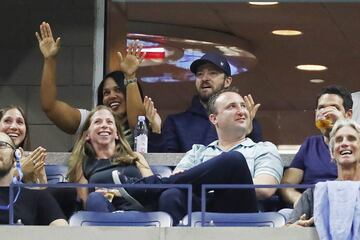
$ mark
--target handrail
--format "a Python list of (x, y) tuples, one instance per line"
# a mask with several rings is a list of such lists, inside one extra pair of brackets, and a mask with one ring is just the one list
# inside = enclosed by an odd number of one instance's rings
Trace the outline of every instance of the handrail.
[[(176, 166), (185, 154), (186, 153), (147, 153), (145, 154), (144, 155), (145, 159), (149, 162), (150, 165), (157, 165)], [(46, 163), (52, 165), (66, 165), (71, 153), (67, 152), (48, 152), (46, 158)], [(295, 155), (295, 153), (286, 151), (279, 151), (284, 166), (286, 167), (290, 166), (291, 163)]]
[(189, 222), (188, 226), (191, 226), (191, 222), (192, 202), (192, 184), (83, 184), (75, 183), (53, 184), (32, 184), (12, 183), (9, 187), (9, 224), (14, 225), (14, 187), (39, 188), (49, 187), (60, 188), (78, 188), (82, 187), (93, 188), (117, 188), (121, 187), (125, 188), (144, 189), (163, 189), (174, 188), (187, 189), (188, 195), (187, 193), (187, 197), (188, 205), (187, 212), (189, 216), (188, 220)]
[(275, 189), (292, 188), (303, 189), (312, 188), (316, 185), (313, 184), (203, 184), (201, 187), (201, 227), (205, 226), (206, 201), (206, 195), (207, 189), (212, 189), (210, 190), (217, 189), (245, 189), (266, 188), (277, 188)]

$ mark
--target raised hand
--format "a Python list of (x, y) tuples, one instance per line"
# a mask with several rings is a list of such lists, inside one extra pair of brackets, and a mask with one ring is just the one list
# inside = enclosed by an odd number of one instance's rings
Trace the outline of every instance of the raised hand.
[(21, 156), (22, 156), (20, 160), (21, 165), (21, 169), (24, 175), (24, 181), (27, 182), (32, 182), (33, 177), (34, 173), (34, 165), (31, 160), (29, 156), (24, 156), (24, 150), (21, 148), (19, 148), (21, 152)]
[(138, 40), (131, 42), (127, 49), (127, 53), (124, 59), (121, 53), (122, 52), (117, 52), (117, 53), (119, 60), (119, 70), (123, 72), (126, 78), (131, 78), (135, 77), (135, 73), (145, 56), (145, 55), (146, 54), (141, 52), (143, 46), (140, 44)]
[(161, 118), (157, 112), (157, 110), (154, 105), (154, 103), (150, 97), (145, 96), (144, 101), (145, 114), (151, 125), (152, 132), (160, 134), (161, 132), (161, 125), (162, 121)]
[(40, 35), (37, 31), (35, 34), (37, 39), (39, 43), (39, 47), (45, 59), (46, 58), (51, 58), (56, 57), (57, 53), (59, 52), (60, 46), (60, 37), (58, 37), (55, 42), (54, 40), (50, 26), (47, 22), (42, 22), (40, 26)]
[(250, 93), (249, 95), (245, 96), (244, 99), (246, 106), (250, 114), (250, 117), (251, 121), (254, 119), (257, 112), (260, 106), (260, 104), (257, 104), (255, 105), (254, 101)]
[(39, 159), (35, 162), (34, 166), (34, 170), (35, 180), (37, 183), (47, 183), (47, 176), (45, 170), (45, 162), (46, 154), (45, 149), (43, 149), (44, 151), (40, 154)]

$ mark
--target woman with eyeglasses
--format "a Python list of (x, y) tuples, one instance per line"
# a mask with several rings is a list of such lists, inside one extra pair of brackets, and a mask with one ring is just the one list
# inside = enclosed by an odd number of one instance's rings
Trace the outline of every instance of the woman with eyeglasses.
[(27, 156), (24, 156), (24, 152), (23, 149), (30, 150), (30, 146), (29, 133), (28, 123), (24, 112), (20, 106), (11, 105), (0, 109), (0, 132), (6, 133), (12, 140), (17, 148), (19, 148), (21, 152), (20, 156), (21, 168), (24, 175), (23, 181), (29, 183), (47, 183), (47, 180), (45, 170), (45, 165), (46, 149), (40, 146), (38, 147)]
[[(67, 226), (68, 224), (65, 217), (55, 199), (46, 191), (30, 189), (19, 186), (14, 187), (13, 206), (13, 223), (28, 225), (39, 225), (62, 226)], [(10, 136), (0, 131), (0, 224), (8, 224), (11, 205), (10, 202), (10, 191), (9, 187), (13, 180), (15, 168), (15, 152), (16, 148)]]

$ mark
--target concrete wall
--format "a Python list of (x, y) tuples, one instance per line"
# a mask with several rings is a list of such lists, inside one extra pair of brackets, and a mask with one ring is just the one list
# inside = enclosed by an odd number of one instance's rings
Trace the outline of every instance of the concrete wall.
[[(102, 74), (102, 66), (99, 66), (103, 57), (98, 52), (94, 54), (93, 47), (95, 23), (95, 0), (0, 0), (0, 26), (3, 34), (0, 40), (0, 107), (10, 104), (18, 104), (25, 109), (30, 126), (30, 134), (32, 149), (40, 145), (51, 151), (61, 152), (69, 150), (73, 144), (73, 137), (62, 132), (47, 119), (40, 106), (39, 89), (43, 61), (34, 32), (38, 31), (39, 25), (42, 21), (48, 21), (52, 26), (55, 37), (61, 36), (62, 46), (58, 59), (58, 76), (57, 81), (59, 98), (75, 107), (92, 108), (92, 89), (94, 62), (93, 55), (97, 56), (98, 72), (96, 79), (98, 84)], [(256, 116), (262, 126), (264, 138), (278, 144), (300, 144), (306, 136), (318, 133), (315, 127), (307, 127), (313, 125), (313, 111), (290, 111), (260, 110)], [(185, 83), (157, 84), (142, 84), (145, 95), (151, 96), (157, 105), (159, 112), (163, 119), (169, 114), (183, 111), (189, 106), (191, 98), (183, 93), (195, 93), (194, 82)], [(121, 36), (125, 28), (121, 27), (114, 35)], [(119, 7), (118, 12), (122, 13), (123, 9)], [(117, 19), (117, 25), (121, 21), (126, 21)], [(301, 118), (302, 124), (297, 123)]]
[(91, 108), (92, 104), (93, 45), (94, 27), (94, 11), (95, 1), (88, 0), (3, 0), (0, 3), (0, 28), (2, 32), (0, 40), (0, 107), (10, 104), (17, 104), (23, 107), (27, 114), (28, 121), (30, 125), (30, 135), (32, 148), (42, 145), (50, 151), (66, 151), (70, 149), (73, 141), (72, 137), (62, 132), (53, 125), (42, 111), (40, 106), (39, 87), (41, 76), (43, 60), (34, 33), (39, 30), (39, 26), (42, 21), (50, 22), (55, 37), (61, 36), (62, 45), (58, 60), (58, 76), (57, 81), (59, 98), (77, 107)]
[(238, 227), (204, 227), (200, 228), (186, 227), (156, 228), (158, 227), (57, 227), (35, 226), (1, 226), (0, 231), (1, 239), (21, 240), (25, 239), (48, 240), (50, 239), (55, 240), (74, 239), (78, 240), (83, 239), (91, 240), (104, 239), (121, 239), (144, 240), (211, 240), (242, 239), (249, 239), (286, 240), (290, 239), (313, 240), (319, 239), (315, 228), (291, 228), (287, 227), (277, 228), (270, 228), (264, 227), (260, 228)]

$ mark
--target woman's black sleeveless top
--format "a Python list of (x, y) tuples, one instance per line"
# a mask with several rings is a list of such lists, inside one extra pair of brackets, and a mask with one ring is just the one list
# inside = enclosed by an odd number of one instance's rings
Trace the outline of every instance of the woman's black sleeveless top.
[(112, 173), (115, 169), (121, 174), (126, 176), (128, 179), (132, 179), (132, 183), (137, 179), (141, 179), (142, 177), (137, 167), (133, 164), (129, 165), (121, 164), (112, 164), (110, 159), (103, 159), (87, 158), (83, 164), (83, 170), (84, 176), (88, 181), (90, 183), (109, 183), (113, 184), (114, 182), (112, 177)]

